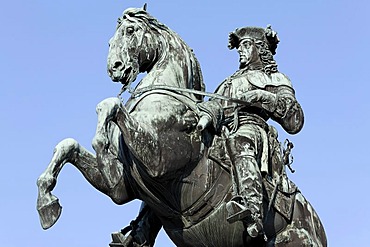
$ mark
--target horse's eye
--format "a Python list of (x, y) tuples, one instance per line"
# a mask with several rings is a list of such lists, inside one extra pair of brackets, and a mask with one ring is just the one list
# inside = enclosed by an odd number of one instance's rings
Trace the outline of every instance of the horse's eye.
[(128, 34), (132, 34), (134, 32), (134, 28), (132, 27), (127, 27), (126, 30), (127, 35)]

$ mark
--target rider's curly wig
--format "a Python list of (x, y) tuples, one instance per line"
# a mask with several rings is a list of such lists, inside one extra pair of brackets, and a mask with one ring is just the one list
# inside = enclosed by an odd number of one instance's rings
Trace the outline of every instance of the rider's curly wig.
[(233, 49), (239, 47), (241, 41), (246, 38), (249, 38), (253, 40), (258, 50), (260, 58), (262, 62), (264, 67), (263, 69), (265, 73), (270, 74), (278, 71), (277, 68), (277, 64), (273, 57), (275, 55), (277, 46), (280, 41), (278, 37), (276, 32), (272, 30), (271, 25), (268, 25), (265, 29), (258, 27), (247, 27), (237, 28), (234, 32), (229, 33), (228, 46), (229, 49)]
[(259, 40), (256, 40), (255, 43), (258, 50), (259, 55), (264, 66), (263, 70), (264, 70), (265, 73), (269, 74), (273, 73), (278, 72), (277, 65), (276, 61), (274, 60), (272, 52), (271, 52), (267, 43)]

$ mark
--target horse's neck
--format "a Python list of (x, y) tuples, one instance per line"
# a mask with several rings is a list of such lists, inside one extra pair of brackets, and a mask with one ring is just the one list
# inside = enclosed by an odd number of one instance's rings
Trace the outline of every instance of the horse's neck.
[[(178, 55), (168, 54), (164, 54), (158, 58), (158, 60), (148, 74), (145, 76), (137, 87), (137, 89), (141, 89), (150, 86), (156, 86), (163, 85), (182, 88), (189, 88), (190, 83), (189, 80), (191, 80), (189, 73), (191, 73), (191, 65), (190, 58), (186, 58), (186, 54), (181, 60)], [(184, 70), (184, 65), (189, 68)], [(190, 61), (183, 61), (184, 59)]]

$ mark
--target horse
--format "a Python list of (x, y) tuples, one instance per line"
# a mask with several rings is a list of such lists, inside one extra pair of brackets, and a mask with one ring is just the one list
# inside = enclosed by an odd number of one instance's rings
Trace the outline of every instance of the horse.
[[(124, 106), (119, 98), (109, 98), (99, 103), (96, 109), (98, 116), (97, 128), (92, 144), (96, 154), (89, 152), (75, 140), (70, 138), (65, 139), (56, 145), (53, 156), (47, 168), (37, 180), (38, 192), (37, 207), (42, 227), (47, 229), (53, 226), (60, 217), (61, 209), (58, 198), (51, 193), (56, 185), (58, 175), (65, 164), (69, 163), (76, 167), (95, 188), (110, 197), (114, 203), (121, 205), (136, 199), (143, 200), (176, 246), (228, 246), (232, 247), (257, 245), (247, 234), (243, 222), (228, 223), (227, 218), (226, 203), (231, 199), (233, 191), (230, 170), (230, 160), (224, 148), (228, 130), (224, 127), (219, 135), (206, 129), (201, 131), (196, 127), (200, 119), (200, 112), (197, 104), (203, 101), (203, 97), (195, 92), (205, 91), (200, 65), (193, 52), (177, 34), (149, 14), (145, 8), (129, 8), (123, 12), (123, 16), (119, 18), (115, 34), (111, 39), (108, 57), (108, 73), (112, 80), (123, 84), (123, 91), (130, 87), (139, 73), (147, 72), (133, 91), (131, 97)], [(322, 224), (314, 209), (297, 188), (288, 195), (292, 203), (287, 205), (289, 213), (288, 217), (274, 207), (268, 208), (268, 201), (272, 191), (266, 188), (265, 217), (266, 244), (257, 246), (326, 246), (326, 237)], [(276, 200), (282, 201), (282, 193), (278, 192)], [(153, 242), (143, 246), (152, 246)], [(158, 224), (152, 228), (158, 228)]]

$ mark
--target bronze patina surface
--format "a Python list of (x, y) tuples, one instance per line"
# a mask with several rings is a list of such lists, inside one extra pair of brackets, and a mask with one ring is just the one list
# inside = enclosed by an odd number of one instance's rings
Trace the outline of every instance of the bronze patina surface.
[[(98, 122), (95, 136), (92, 143), (96, 154), (90, 152), (73, 139), (69, 138), (62, 141), (57, 145), (50, 163), (37, 181), (39, 191), (37, 205), (42, 227), (46, 230), (55, 224), (61, 213), (60, 201), (51, 193), (56, 184), (58, 175), (65, 164), (69, 163), (76, 167), (95, 188), (108, 196), (117, 204), (124, 204), (136, 199), (143, 201), (142, 209), (130, 226), (112, 234), (112, 246), (153, 246), (159, 230), (163, 228), (176, 246), (211, 246), (215, 247), (262, 246), (327, 246), (326, 236), (321, 222), (315, 211), (296, 186), (287, 176), (284, 168), (291, 165), (290, 153), (294, 145), (288, 141), (284, 147), (279, 143), (277, 130), (266, 122), (269, 118), (281, 125), (288, 134), (297, 134), (302, 128), (304, 120), (303, 111), (296, 97), (291, 81), (278, 70), (274, 57), (279, 40), (273, 28), (242, 27), (229, 34), (229, 49), (238, 49), (240, 68), (222, 82), (214, 94), (206, 94), (200, 66), (192, 50), (177, 34), (149, 14), (145, 8), (128, 8), (119, 19), (116, 32), (111, 39), (108, 57), (108, 74), (112, 80), (123, 84), (123, 91), (129, 89), (133, 95), (123, 104), (119, 97), (105, 99), (97, 105)], [(147, 73), (133, 90), (130, 85), (142, 71)], [(210, 100), (205, 101), (203, 95), (210, 96)]]

